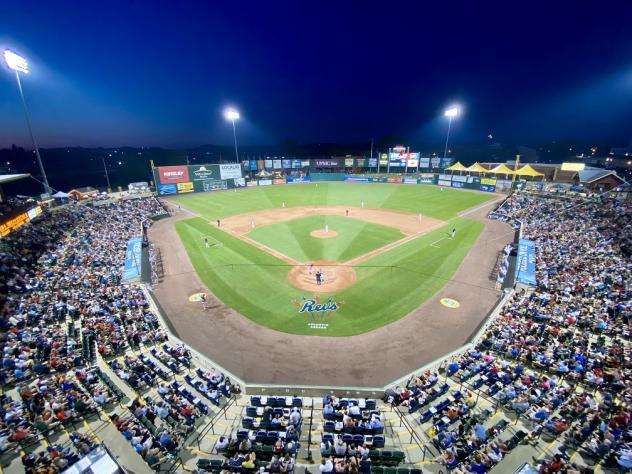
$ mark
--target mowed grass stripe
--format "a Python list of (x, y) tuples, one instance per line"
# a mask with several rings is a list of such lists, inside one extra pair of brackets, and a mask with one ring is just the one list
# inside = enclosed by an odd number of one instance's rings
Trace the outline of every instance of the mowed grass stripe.
[[(295, 259), (304, 262), (323, 260), (343, 262), (405, 237), (398, 229), (345, 217), (328, 215), (316, 215), (261, 227), (249, 232), (248, 237)], [(331, 232), (336, 231), (339, 235), (330, 239), (322, 239), (313, 237), (309, 234), (315, 230), (323, 230), (327, 225)]]

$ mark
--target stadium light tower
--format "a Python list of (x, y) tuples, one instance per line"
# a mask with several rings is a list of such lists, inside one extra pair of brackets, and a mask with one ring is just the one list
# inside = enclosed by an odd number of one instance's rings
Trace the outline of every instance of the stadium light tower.
[(235, 150), (236, 162), (239, 163), (238, 150), (236, 135), (235, 120), (239, 120), (240, 116), (239, 112), (233, 108), (226, 108), (224, 111), (224, 115), (225, 119), (232, 122), (233, 131), (234, 137), (234, 144)]
[(45, 194), (46, 193), (50, 195), (51, 191), (43, 165), (38, 146), (33, 133), (30, 119), (20, 79), (20, 73), (28, 74), (28, 63), (26, 59), (13, 51), (5, 48), (4, 55), (4, 59), (8, 67), (15, 72), (16, 79), (26, 119), (27, 125), (34, 148), (39, 166), (43, 178)]
[(444, 158), (446, 158), (448, 149), (449, 138), (452, 119), (460, 115), (460, 107), (454, 105), (445, 110), (444, 116), (448, 118), (448, 127), (445, 146), (444, 151)]

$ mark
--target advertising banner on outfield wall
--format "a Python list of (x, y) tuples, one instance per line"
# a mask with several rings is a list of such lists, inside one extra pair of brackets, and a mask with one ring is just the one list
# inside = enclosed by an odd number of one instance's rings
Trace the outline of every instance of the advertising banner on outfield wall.
[(463, 188), (465, 187), (465, 183), (464, 182), (454, 181), (452, 183), (452, 187), (457, 188)]
[(220, 173), (218, 165), (201, 165), (199, 166), (188, 166), (189, 174), (192, 181), (198, 181), (212, 179), (220, 179)]
[(182, 193), (186, 193), (193, 192), (194, 190), (193, 182), (186, 182), (184, 183), (177, 183), (176, 185), (178, 194)]
[(186, 165), (181, 165), (179, 166), (162, 166), (157, 168), (159, 183), (162, 184), (172, 184), (186, 182), (190, 180), (189, 178), (188, 169)]
[(242, 168), (240, 164), (220, 164), (219, 166), (220, 174), (220, 178), (223, 180), (227, 179), (242, 178)]
[(372, 168), (376, 168), (377, 167), (377, 163), (378, 159), (376, 158), (369, 158), (368, 161), (368, 167)]
[(258, 183), (259, 186), (266, 186), (274, 184), (272, 183), (274, 182), (270, 179), (262, 179), (264, 180), (259, 180)]
[(496, 188), (496, 186), (494, 185), (485, 185), (481, 184), (480, 186), (480, 190), (482, 191), (489, 192), (495, 192)]
[(288, 184), (299, 183), (311, 182), (311, 178), (307, 177), (288, 177), (286, 181)]
[(256, 180), (252, 180), (247, 182), (247, 187), (255, 187), (259, 184), (258, 183)]
[(215, 179), (210, 179), (206, 180), (198, 180), (193, 182), (195, 192), (207, 192), (212, 191), (223, 190), (228, 189), (228, 185), (227, 181), (223, 180)]
[(158, 184), (157, 186), (158, 194), (161, 195), (167, 195), (176, 194), (177, 192), (176, 184), (165, 184), (167, 185)]
[(403, 178), (402, 183), (405, 184), (418, 184), (418, 180), (414, 178)]
[(481, 178), (480, 183), (482, 185), (495, 186), (497, 182), (497, 179), (495, 178)]
[(354, 159), (352, 158), (345, 158), (345, 167), (353, 167), (354, 163)]
[(286, 179), (284, 178), (275, 178), (273, 181), (274, 184), (277, 185), (282, 184), (286, 184)]
[[(245, 187), (246, 185), (246, 183), (245, 178), (236, 178), (232, 180), (234, 187)], [(229, 183), (230, 185), (230, 182)]]
[(351, 182), (370, 182), (370, 178), (369, 177), (355, 176), (345, 176), (344, 181)]

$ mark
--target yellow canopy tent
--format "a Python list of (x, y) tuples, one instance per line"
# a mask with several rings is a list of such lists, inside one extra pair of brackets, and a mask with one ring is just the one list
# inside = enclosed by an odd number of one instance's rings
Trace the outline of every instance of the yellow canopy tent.
[(507, 175), (514, 174), (514, 171), (508, 167), (504, 164), (499, 164), (499, 165), (493, 168), (488, 171), (490, 173), (499, 174), (503, 174)]
[(459, 162), (458, 162), (445, 169), (447, 171), (466, 171), (469, 169), (463, 165)]
[(543, 174), (538, 172), (534, 169), (528, 164), (516, 171), (515, 170), (515, 174), (518, 176), (539, 177), (545, 176)]
[(486, 173), (490, 171), (485, 168), (481, 164), (477, 162), (466, 168), (466, 170), (469, 172)]

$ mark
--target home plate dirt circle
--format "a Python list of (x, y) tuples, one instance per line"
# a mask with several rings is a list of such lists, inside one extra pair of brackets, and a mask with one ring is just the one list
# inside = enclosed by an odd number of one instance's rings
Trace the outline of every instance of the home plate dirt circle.
[[(326, 261), (313, 262), (313, 267), (308, 264), (295, 266), (288, 272), (288, 280), (291, 285), (297, 288), (311, 292), (318, 293), (332, 293), (346, 288), (354, 284), (356, 280), (356, 273), (352, 266), (342, 265), (336, 262)], [(324, 273), (324, 281), (321, 285), (317, 285), (315, 273), (320, 270)]]
[(327, 239), (336, 237), (338, 235), (337, 231), (331, 229), (326, 232), (325, 230), (321, 229), (309, 232), (312, 237), (323, 239)]

